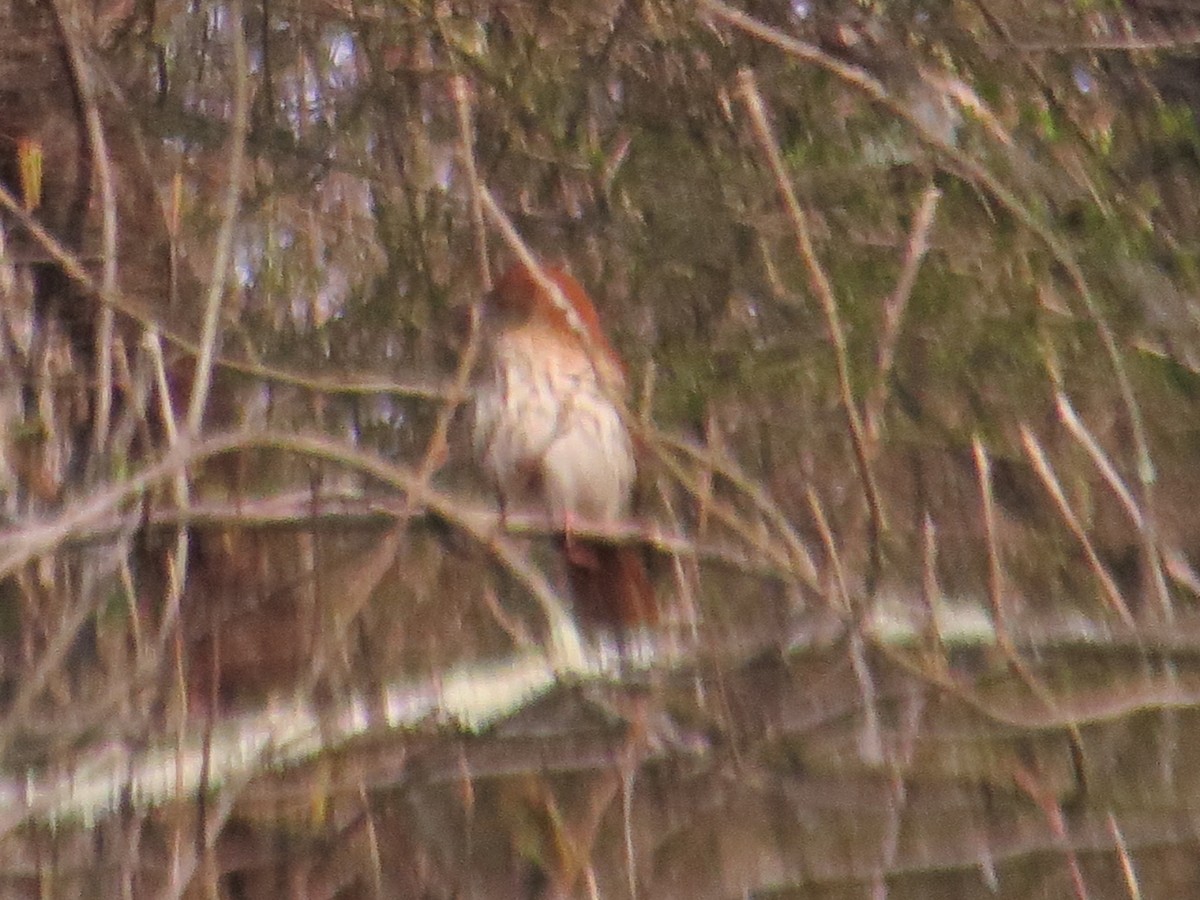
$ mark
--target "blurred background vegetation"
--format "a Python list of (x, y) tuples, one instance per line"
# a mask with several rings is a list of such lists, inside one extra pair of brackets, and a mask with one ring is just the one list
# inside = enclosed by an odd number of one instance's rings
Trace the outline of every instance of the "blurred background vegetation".
[[(1200, 559), (1200, 154), (1200, 11), (1184, 0), (756, 0), (374, 1), (0, 0), (0, 489), (0, 895), (16, 897), (1180, 897), (1200, 885), (1195, 822)], [(665, 621), (642, 665), (600, 674), (587, 667), (493, 702), (485, 694), (526, 658), (544, 659), (562, 580), (531, 522), (501, 524), (470, 457), (461, 407), (472, 345), (469, 309), (521, 245), (585, 283), (631, 373), (630, 415), (644, 450), (642, 508), (621, 536), (647, 544)], [(477, 721), (413, 699), (437, 695), (454, 676), (489, 710)], [(280, 704), (314, 718), (312, 733), (286, 744)]]

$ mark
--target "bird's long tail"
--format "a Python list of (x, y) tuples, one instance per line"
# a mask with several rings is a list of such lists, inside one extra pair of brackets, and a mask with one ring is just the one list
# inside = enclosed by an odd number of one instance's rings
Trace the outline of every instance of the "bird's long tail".
[(577, 615), (582, 623), (623, 631), (656, 624), (658, 616), (654, 593), (645, 563), (643, 548), (567, 537), (562, 539), (570, 586)]

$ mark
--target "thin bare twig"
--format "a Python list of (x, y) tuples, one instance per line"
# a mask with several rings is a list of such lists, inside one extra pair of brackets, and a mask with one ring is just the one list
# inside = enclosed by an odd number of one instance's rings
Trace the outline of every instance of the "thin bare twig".
[[(1095, 35), (1084, 37), (1062, 33), (1048, 37), (1018, 37), (1007, 33), (1008, 46), (993, 48), (996, 52), (1007, 52), (1009, 47), (1023, 53), (1049, 52), (1058, 56), (1079, 52), (1109, 51), (1135, 53), (1157, 50), (1185, 50), (1200, 43), (1200, 28), (1174, 23), (1169, 27), (1155, 27), (1143, 21), (1136, 26), (1119, 13), (1120, 19), (1104, 23), (1110, 33), (1100, 37), (1099, 21), (1094, 24)], [(1111, 31), (1125, 32), (1120, 36), (1112, 36)], [(1158, 4), (1165, 9), (1172, 4)], [(1094, 9), (1089, 18), (1099, 13)]]
[(931, 184), (923, 194), (910, 230), (901, 271), (893, 291), (883, 303), (883, 325), (878, 344), (875, 383), (864, 404), (867, 437), (873, 446), (877, 447), (880, 433), (882, 410), (886, 399), (888, 379), (892, 371), (902, 323), (922, 261), (928, 250), (928, 240), (941, 191)]
[(451, 80), (451, 87), (456, 109), (461, 145), (461, 155), (470, 193), (470, 214), (473, 233), (476, 245), (476, 261), (478, 268), (479, 283), (485, 291), (491, 288), (491, 280), (486, 230), (483, 212), (483, 205), (474, 150), (474, 131), (470, 101), (469, 85), (463, 75), (455, 75)]
[(843, 411), (847, 419), (856, 465), (867, 502), (870, 526), (871, 568), (868, 574), (868, 593), (872, 592), (880, 573), (881, 563), (880, 541), (886, 525), (880, 494), (871, 469), (863, 423), (854, 395), (851, 380), (847, 344), (832, 286), (816, 254), (806, 216), (796, 198), (777, 143), (768, 123), (764, 104), (750, 69), (742, 69), (738, 77), (741, 97), (750, 114), (755, 135), (771, 170), (797, 240), (797, 248), (808, 272), (810, 287), (821, 306), (834, 350)]
[(1148, 568), (1155, 596), (1168, 622), (1173, 618), (1174, 612), (1166, 582), (1155, 528), (1150, 510), (1143, 511), (1139, 509), (1132, 495), (1118, 474), (1115, 467), (1101, 446), (1077, 414), (1065, 393), (1060, 386), (1055, 395), (1059, 417), (1072, 435), (1083, 448), (1103, 478), (1120, 502), (1135, 529), (1142, 546), (1142, 553)]
[(844, 570), (833, 533), (821, 503), (815, 492), (809, 487), (806, 492), (806, 497), (832, 569), (837, 596), (841, 605), (840, 614), (857, 618), (857, 612), (860, 605), (853, 602), (849, 590)]
[[(473, 310), (467, 343), (460, 357), (455, 375), (438, 413), (435, 425), (419, 470), (420, 477), (428, 479), (444, 461), (448, 453), (447, 438), (452, 421), (458, 409), (468, 397), (470, 381), (480, 349), (479, 315)], [(460, 131), (461, 150), (471, 198), (472, 219), (476, 235), (480, 283), (485, 291), (491, 288), (481, 201), (473, 150), (473, 129), (466, 83), (462, 75), (452, 78), (452, 89), (455, 101)]]
[(1033, 465), (1036, 472), (1053, 499), (1065, 524), (1080, 543), (1089, 564), (1114, 610), (1126, 625), (1135, 628), (1135, 622), (1114, 580), (1105, 568), (1077, 517), (1071, 508), (1047, 457), (1033, 433), (1026, 425), (1022, 424), (1020, 428), (1021, 439), (1027, 455)]
[[(185, 526), (179, 528), (168, 571), (168, 591), (157, 640), (153, 648), (156, 656), (165, 650), (171, 634), (178, 620), (188, 572), (189, 529)], [(144, 342), (152, 363), (160, 405), (160, 415), (167, 438), (168, 447), (173, 451), (180, 446), (180, 432), (177, 415), (173, 407), (161, 344), (155, 331), (151, 330), (145, 334)], [(181, 468), (171, 475), (174, 499), (177, 508), (186, 512), (190, 504), (190, 487), (185, 468)], [(181, 695), (186, 706), (186, 692), (181, 690)]]
[(235, 228), (239, 211), (246, 138), (249, 126), (250, 91), (246, 40), (243, 31), (242, 0), (231, 0), (228, 13), (233, 61), (233, 89), (234, 97), (230, 135), (229, 168), (221, 225), (217, 235), (211, 273), (205, 301), (205, 311), (195, 372), (186, 421), (190, 434), (199, 433), (203, 418), (213, 369), (221, 304), (229, 277)]
[(937, 612), (942, 600), (942, 593), (937, 574), (937, 529), (932, 517), (926, 509), (922, 518), (922, 599), (928, 618), (927, 629), (931, 650), (942, 645), (942, 637), (939, 619)]
[(807, 491), (807, 499), (832, 568), (838, 595), (843, 609), (838, 611), (845, 621), (853, 620), (849, 635), (848, 655), (861, 692), (864, 720), (860, 741), (861, 755), (868, 764), (880, 764), (884, 755), (877, 701), (878, 693), (867, 657), (863, 632), (864, 616), (864, 604), (854, 602), (850, 594), (835, 539), (819, 499), (810, 487)]
[(972, 442), (973, 453), (980, 495), (988, 562), (987, 591), (998, 642), (1006, 655), (1015, 656), (1012, 641), (1004, 608), (1003, 585), (1003, 571), (999, 555), (990, 463), (987, 451), (979, 437), (975, 436)]
[(1116, 819), (1115, 813), (1109, 811), (1107, 819), (1109, 831), (1118, 854), (1125, 883), (1131, 900), (1140, 900), (1142, 895), (1133, 861), (1130, 855), (1128, 845)]
[(1063, 853), (1070, 877), (1076, 900), (1088, 900), (1089, 896), (1079, 862), (1079, 855), (1069, 839), (1067, 820), (1060, 799), (1043, 783), (1044, 779), (1039, 774), (1022, 764), (1018, 764), (1014, 773), (1014, 783), (1031, 799), (1044, 815), (1050, 833)]
[[(187, 854), (182, 854), (174, 861), (178, 864), (173, 866), (171, 883), (161, 896), (175, 900), (180, 900), (186, 894), (201, 861), (202, 852), (206, 858), (216, 845), (221, 832), (229, 820), (237, 800), (255, 775), (264, 769), (275, 752), (274, 748), (267, 747), (259, 751), (257, 761), (246, 766), (219, 789), (207, 803), (209, 813), (201, 823), (202, 831)], [(202, 783), (196, 788), (207, 792), (213, 790), (210, 783)]]
[[(700, 581), (700, 571), (697, 557), (689, 553), (672, 552), (670, 556), (672, 573), (675, 586), (677, 614), (694, 645), (699, 639), (699, 611), (697, 598)], [(654, 480), (659, 504), (664, 518), (676, 532), (681, 530), (681, 518), (672, 498), (668, 483), (664, 477), (659, 477)], [(697, 535), (688, 541), (691, 548), (697, 546), (697, 540), (704, 537), (704, 530), (697, 527)], [(701, 516), (706, 515), (706, 509), (701, 507)]]
[[(105, 294), (115, 293), (117, 286), (117, 209), (111, 161), (99, 112), (93, 79), (80, 51), (78, 9), (73, 4), (69, 13), (64, 11), (61, 0), (54, 0), (51, 4), (67, 53), (87, 128), (92, 161), (98, 175), (102, 215), (102, 266), (101, 287)], [(113, 373), (112, 364), (114, 325), (113, 308), (107, 304), (101, 304), (99, 325), (96, 336), (97, 378), (96, 406), (94, 411), (93, 448), (99, 455), (107, 445), (112, 403)]]
[[(999, 555), (998, 538), (989, 456), (979, 436), (974, 436), (973, 441), (973, 452), (981, 500), (988, 557), (988, 595), (998, 647), (1011, 668), (1029, 690), (1047, 709), (1056, 710), (1059, 705), (1053, 694), (1037, 677), (1018, 653), (1012, 636), (1004, 606), (1003, 571)], [(1072, 740), (1081, 740), (1076, 728), (1072, 733)]]

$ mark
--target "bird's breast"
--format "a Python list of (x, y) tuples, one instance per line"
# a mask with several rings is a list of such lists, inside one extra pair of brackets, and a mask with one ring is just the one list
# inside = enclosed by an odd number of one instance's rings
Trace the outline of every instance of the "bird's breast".
[(476, 390), (474, 436), (477, 453), (507, 504), (542, 506), (554, 515), (569, 514), (588, 520), (614, 520), (628, 513), (635, 469), (631, 440), (617, 403), (599, 382), (590, 358), (581, 348), (567, 344), (559, 346), (538, 336), (511, 332), (491, 342), (488, 370)]

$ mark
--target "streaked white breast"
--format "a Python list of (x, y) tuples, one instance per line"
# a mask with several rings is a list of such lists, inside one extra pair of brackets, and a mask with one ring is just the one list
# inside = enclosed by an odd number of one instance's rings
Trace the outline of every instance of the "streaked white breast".
[(489, 373), (478, 388), (475, 404), (474, 442), (477, 454), (508, 505), (537, 505), (556, 515), (567, 513), (586, 520), (600, 521), (618, 519), (628, 512), (635, 470), (631, 441), (620, 411), (598, 383), (592, 363), (584, 351), (553, 336), (531, 329), (513, 329), (492, 340)]

